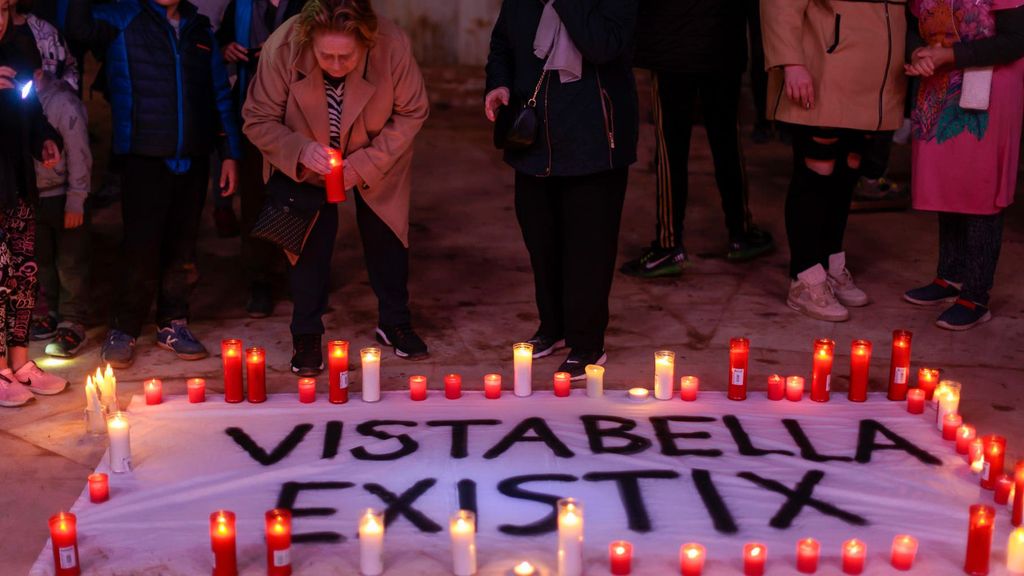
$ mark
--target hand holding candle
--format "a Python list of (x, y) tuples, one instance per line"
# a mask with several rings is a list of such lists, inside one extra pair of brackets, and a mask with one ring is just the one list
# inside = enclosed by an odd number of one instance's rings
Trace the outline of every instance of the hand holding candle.
[(329, 172), (325, 177), (326, 198), (327, 202), (332, 204), (341, 203), (346, 200), (345, 187), (343, 169), (344, 171), (344, 161), (340, 151), (329, 147), (328, 152), (329, 162), (331, 167)]

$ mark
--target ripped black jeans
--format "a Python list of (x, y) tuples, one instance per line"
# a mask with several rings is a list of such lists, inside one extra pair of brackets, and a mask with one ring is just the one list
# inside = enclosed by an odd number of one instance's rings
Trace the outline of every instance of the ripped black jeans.
[(793, 170), (785, 207), (786, 228), (790, 252), (790, 275), (793, 280), (798, 274), (818, 264), (827, 269), (829, 255), (843, 251), (843, 242), (853, 191), (860, 175), (861, 161), (870, 132), (799, 125), (790, 125), (793, 141)]

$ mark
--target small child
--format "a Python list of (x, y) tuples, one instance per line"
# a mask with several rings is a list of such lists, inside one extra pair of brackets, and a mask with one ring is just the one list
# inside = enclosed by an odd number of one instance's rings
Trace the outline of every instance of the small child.
[(84, 205), (90, 189), (92, 158), (88, 137), (88, 121), (85, 107), (72, 88), (49, 72), (39, 71), (34, 75), (38, 96), (47, 120), (63, 137), (65, 154), (57, 165), (50, 168), (36, 160), (35, 171), (39, 197), (36, 213), (36, 257), (39, 268), (39, 278), (48, 313), (33, 320), (32, 340), (52, 339), (45, 349), (46, 355), (65, 358), (75, 357), (85, 343), (85, 324), (88, 313), (89, 234), (85, 224)]

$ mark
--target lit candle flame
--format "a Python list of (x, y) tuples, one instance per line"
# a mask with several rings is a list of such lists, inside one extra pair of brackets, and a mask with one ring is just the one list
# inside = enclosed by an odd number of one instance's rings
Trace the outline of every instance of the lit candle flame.
[(692, 547), (687, 549), (686, 554), (688, 558), (692, 559), (696, 559), (700, 554), (699, 550), (694, 547)]
[(761, 553), (761, 548), (758, 546), (751, 548), (750, 554), (752, 557), (756, 557), (760, 555)]
[(625, 554), (626, 550), (623, 546), (620, 545), (615, 547), (614, 551), (616, 555), (620, 555), (620, 556)]
[(534, 566), (528, 561), (524, 561), (514, 566), (514, 574), (517, 576), (532, 576), (535, 572)]

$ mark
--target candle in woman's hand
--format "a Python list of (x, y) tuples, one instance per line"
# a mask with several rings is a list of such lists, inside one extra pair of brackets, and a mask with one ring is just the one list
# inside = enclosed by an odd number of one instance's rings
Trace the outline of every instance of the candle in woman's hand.
[(144, 382), (143, 386), (145, 395), (145, 401), (146, 405), (157, 405), (162, 403), (162, 381), (158, 379), (151, 379)]
[(106, 502), (109, 498), (109, 482), (108, 475), (104, 473), (95, 473), (88, 476), (88, 482), (90, 498), (90, 502), (95, 503), (101, 503)]
[(383, 573), (383, 548), (385, 527), (382, 514), (373, 509), (367, 509), (361, 518), (358, 531), (360, 550), (360, 573), (364, 576), (378, 576)]
[(250, 347), (246, 352), (246, 371), (248, 387), (248, 401), (251, 403), (261, 403), (266, 401), (266, 365), (265, 350), (261, 347)]
[(349, 346), (349, 342), (342, 340), (333, 340), (328, 343), (328, 357), (329, 387), (328, 398), (331, 403), (338, 404), (346, 403), (348, 399)]
[(79, 576), (80, 570), (77, 541), (77, 519), (75, 515), (69, 512), (61, 512), (49, 519), (49, 526), (54, 562), (55, 576)]
[(226, 510), (220, 510), (211, 514), (210, 519), (210, 530), (211, 546), (213, 554), (213, 576), (237, 576), (236, 540), (235, 519), (234, 513)]
[(799, 573), (812, 574), (816, 572), (818, 567), (820, 555), (820, 544), (815, 538), (806, 538), (797, 542), (797, 554), (796, 567)]
[(221, 344), (225, 402), (236, 403), (243, 401), (242, 351), (243, 347), (242, 341), (237, 339), (224, 339)]
[(858, 575), (863, 572), (866, 560), (867, 546), (863, 541), (856, 539), (852, 539), (843, 543), (842, 550), (842, 569), (844, 574)]
[(918, 549), (918, 540), (908, 535), (897, 535), (893, 540), (891, 556), (891, 564), (895, 569), (903, 571), (908, 571), (912, 569)]
[(204, 378), (191, 378), (186, 381), (188, 398), (190, 403), (204, 403), (206, 398), (205, 393), (206, 383)]
[(330, 171), (325, 177), (326, 198), (327, 202), (332, 204), (343, 203), (346, 199), (343, 169), (344, 160), (340, 151), (332, 148), (327, 149), (330, 167)]
[(267, 576), (289, 576), (292, 572), (292, 563), (290, 551), (291, 545), (291, 511), (284, 509), (273, 509), (265, 513), (265, 535), (267, 550)]

